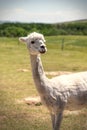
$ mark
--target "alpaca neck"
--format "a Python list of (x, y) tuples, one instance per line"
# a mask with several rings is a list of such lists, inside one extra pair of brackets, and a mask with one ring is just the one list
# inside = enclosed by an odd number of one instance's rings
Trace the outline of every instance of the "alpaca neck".
[(45, 73), (43, 69), (42, 63), (40, 57), (40, 55), (30, 55), (31, 63), (32, 70), (34, 81), (38, 91), (39, 91), (40, 94), (44, 94), (46, 89), (45, 86), (45, 82), (47, 78), (45, 75)]

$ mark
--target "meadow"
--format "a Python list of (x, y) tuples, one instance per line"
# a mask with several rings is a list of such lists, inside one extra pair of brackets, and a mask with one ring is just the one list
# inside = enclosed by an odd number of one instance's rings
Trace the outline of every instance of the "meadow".
[[(26, 45), (19, 42), (17, 38), (8, 38), (2, 37), (4, 38), (0, 38), (0, 130), (51, 130), (51, 122), (48, 110), (42, 105), (43, 106), (30, 106), (23, 102), (23, 99), (30, 96), (38, 96), (38, 94), (35, 88), (32, 77), (31, 71), (31, 67), (28, 52), (26, 48)], [(46, 43), (48, 50), (46, 54), (42, 55), (42, 60), (45, 72), (46, 71), (66, 71), (73, 72), (86, 71), (87, 69), (87, 37), (85, 36), (48, 36), (50, 37), (46, 37)], [(61, 130), (87, 130), (87, 111), (85, 107), (80, 114), (76, 115), (65, 115), (62, 123)], [(23, 71), (24, 69), (29, 71)], [(62, 48), (63, 45), (63, 50)]]

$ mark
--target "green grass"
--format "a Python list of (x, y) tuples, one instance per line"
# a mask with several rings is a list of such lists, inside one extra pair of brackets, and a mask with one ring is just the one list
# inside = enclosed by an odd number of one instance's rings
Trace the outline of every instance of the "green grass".
[[(17, 38), (0, 38), (0, 130), (47, 130), (51, 129), (51, 123), (49, 114), (47, 110), (44, 106), (36, 106), (38, 107), (33, 106), (29, 106), (24, 103), (18, 102), (29, 96), (37, 96), (38, 94), (35, 88), (32, 77), (31, 70), (30, 62), (28, 52), (25, 45), (20, 43), (19, 43)], [(71, 71), (75, 72), (79, 71), (83, 71), (87, 70), (87, 37), (85, 36), (55, 36), (51, 37), (46, 37), (48, 52), (44, 55), (42, 55), (42, 59), (45, 71)], [(64, 119), (62, 125), (61, 130), (66, 130), (64, 129), (71, 130), (86, 130), (87, 128), (87, 111), (85, 108), (82, 113), (77, 116), (76, 115), (72, 115), (64, 116)], [(64, 50), (62, 51), (61, 49), (62, 39), (64, 39)], [(30, 71), (26, 72), (22, 72), (21, 70), (23, 69), (27, 69)]]
[[(59, 71), (57, 70), (66, 71), (82, 71), (87, 70), (87, 56), (86, 58), (87, 54), (87, 37), (85, 36), (60, 36), (56, 37), (57, 36), (53, 37), (48, 37), (47, 40), (48, 54), (47, 52), (46, 57), (44, 54), (44, 59), (45, 65), (44, 63), (45, 70), (50, 71)], [(62, 51), (61, 49), (62, 39), (64, 39), (64, 50)]]

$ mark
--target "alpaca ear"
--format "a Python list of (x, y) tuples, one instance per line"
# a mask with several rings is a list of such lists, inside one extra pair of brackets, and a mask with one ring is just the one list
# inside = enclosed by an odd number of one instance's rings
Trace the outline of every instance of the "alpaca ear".
[(26, 37), (21, 37), (20, 36), (19, 41), (24, 42), (26, 43), (28, 38)]

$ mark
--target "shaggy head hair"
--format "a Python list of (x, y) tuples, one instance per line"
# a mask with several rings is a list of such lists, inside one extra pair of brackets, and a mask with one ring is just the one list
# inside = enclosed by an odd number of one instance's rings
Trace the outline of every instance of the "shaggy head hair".
[(39, 33), (34, 32), (32, 33), (26, 37), (20, 37), (19, 40), (26, 43), (28, 49), (30, 53), (30, 54), (35, 55), (39, 54), (40, 53), (45, 53), (47, 50), (45, 43), (45, 39), (43, 35)]

